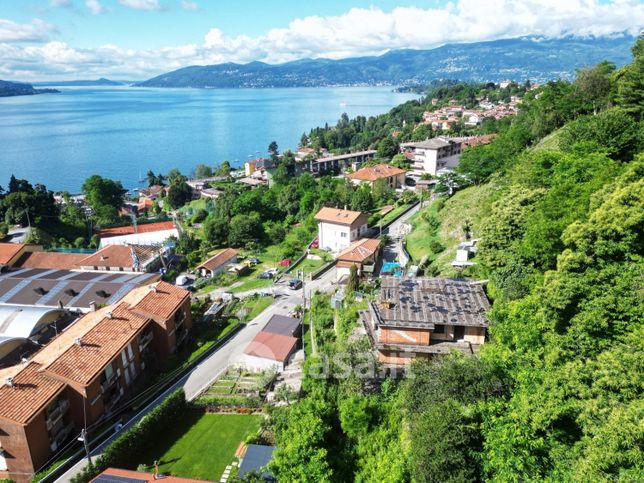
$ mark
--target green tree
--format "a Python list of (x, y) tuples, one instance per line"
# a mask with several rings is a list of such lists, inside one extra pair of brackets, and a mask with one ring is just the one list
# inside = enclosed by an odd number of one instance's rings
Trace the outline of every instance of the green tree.
[(371, 190), (368, 185), (361, 185), (354, 191), (351, 197), (351, 206), (353, 210), (364, 212), (367, 212), (373, 209), (374, 205), (374, 202)]
[(350, 268), (348, 281), (347, 284), (347, 292), (352, 293), (358, 291), (360, 287), (359, 284), (359, 278), (357, 268), (355, 264), (352, 264)]
[(390, 159), (399, 152), (399, 148), (398, 143), (394, 140), (392, 136), (386, 136), (378, 143), (377, 150), (377, 157), (385, 159)]
[(211, 167), (204, 164), (198, 164), (195, 168), (194, 176), (198, 179), (208, 178), (213, 176), (213, 171)]
[(217, 169), (215, 174), (218, 176), (222, 176), (226, 177), (230, 175), (232, 168), (229, 161), (225, 160), (219, 165)]
[(82, 186), (82, 190), (86, 198), (87, 202), (94, 212), (94, 216), (99, 223), (110, 223), (118, 220), (118, 211), (123, 204), (125, 191), (119, 181), (115, 181), (97, 175), (93, 175), (84, 182)]
[(213, 214), (210, 214), (203, 223), (204, 236), (209, 244), (214, 247), (223, 247), (227, 245), (230, 226), (228, 220), (217, 216)]
[(176, 181), (170, 185), (168, 192), (167, 200), (171, 208), (176, 209), (180, 208), (187, 203), (191, 201), (192, 197), (192, 188), (184, 181)]
[(249, 248), (256, 244), (261, 243), (264, 237), (264, 233), (260, 215), (256, 212), (252, 212), (242, 215), (237, 215), (231, 218), (228, 235), (228, 241), (231, 247), (244, 247)]
[(644, 119), (644, 36), (641, 33), (632, 49), (633, 57), (633, 62), (619, 70), (616, 74), (617, 84), (617, 102), (624, 110), (638, 120)]

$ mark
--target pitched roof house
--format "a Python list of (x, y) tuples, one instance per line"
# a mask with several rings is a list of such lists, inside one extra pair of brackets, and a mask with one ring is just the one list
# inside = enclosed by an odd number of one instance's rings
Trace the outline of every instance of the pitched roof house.
[(353, 183), (358, 184), (366, 183), (373, 187), (376, 182), (380, 180), (384, 180), (388, 186), (395, 189), (398, 188), (402, 188), (405, 184), (405, 177), (406, 171), (388, 164), (380, 164), (373, 166), (365, 167), (345, 176)]
[(237, 250), (230, 248), (226, 248), (204, 262), (196, 268), (203, 277), (213, 277), (224, 271), (228, 266), (237, 262), (237, 257), (238, 253)]
[(321, 249), (337, 252), (349, 246), (354, 241), (365, 234), (368, 228), (367, 224), (368, 220), (367, 215), (361, 212), (324, 207), (316, 214), (315, 218), (318, 222), (318, 244)]

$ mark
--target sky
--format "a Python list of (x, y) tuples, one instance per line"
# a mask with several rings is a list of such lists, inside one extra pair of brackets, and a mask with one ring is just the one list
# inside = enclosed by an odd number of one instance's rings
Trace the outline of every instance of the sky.
[(306, 58), (342, 58), (366, 55), (379, 55), (389, 50), (403, 48), (426, 49), (449, 43), (483, 41), (532, 35), (545, 37), (576, 36), (636, 35), (644, 29), (644, 0), (419, 0), (415, 1), (263, 0), (0, 0), (0, 79), (24, 81), (107, 78), (126, 80), (144, 79), (185, 66), (257, 61), (277, 63)]

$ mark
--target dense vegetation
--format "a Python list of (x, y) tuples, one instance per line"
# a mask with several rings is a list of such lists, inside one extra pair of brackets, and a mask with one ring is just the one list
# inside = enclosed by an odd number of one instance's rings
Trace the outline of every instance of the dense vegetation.
[[(489, 146), (474, 148), (464, 157), (462, 194), (471, 189), (487, 198), (481, 202), (490, 208), (471, 226), (482, 227), (471, 235), (481, 239), (473, 275), (490, 279), (488, 291), (492, 300), (490, 339), (477, 357), (454, 356), (414, 365), (414, 378), (397, 383), (355, 376), (365, 363), (364, 341), (346, 338), (356, 319), (355, 302), (335, 314), (325, 298), (313, 299), (313, 321), (319, 353), (307, 362), (315, 368), (326, 355), (347, 354), (346, 365), (355, 369), (348, 377), (306, 378), (304, 398), (272, 416), (279, 448), (272, 467), (280, 478), (290, 481), (641, 481), (644, 477), (644, 430), (642, 426), (644, 371), (642, 275), (644, 240), (644, 170), (642, 114), (644, 110), (644, 38), (633, 47), (634, 62), (618, 71), (606, 63), (579, 72), (576, 82), (553, 81), (525, 97), (523, 111)], [(556, 146), (539, 144), (545, 136), (556, 139)], [(480, 191), (481, 184), (489, 184), (494, 188)], [(450, 199), (442, 210), (450, 210)], [(480, 183), (467, 189), (466, 183)]]
[[(279, 64), (269, 64), (255, 61), (246, 64), (226, 63), (204, 66), (190, 66), (163, 74), (136, 85), (150, 87), (198, 87), (202, 88), (243, 87), (311, 87), (347, 85), (419, 85), (437, 78), (451, 79), (456, 78), (469, 81), (500, 80), (512, 72), (514, 77), (522, 79), (542, 79), (560, 76), (571, 77), (576, 66), (591, 65), (607, 57), (623, 64), (628, 62), (628, 47), (632, 41), (631, 36), (573, 37), (550, 39), (529, 37), (469, 43), (450, 44), (429, 50), (410, 49), (392, 50), (380, 56), (340, 59), (305, 59)], [(427, 28), (438, 28), (434, 25)]]
[(60, 91), (51, 88), (39, 89), (35, 89), (31, 84), (6, 81), (0, 80), (0, 97), (6, 97), (28, 95), (34, 95), (48, 93), (59, 93)]

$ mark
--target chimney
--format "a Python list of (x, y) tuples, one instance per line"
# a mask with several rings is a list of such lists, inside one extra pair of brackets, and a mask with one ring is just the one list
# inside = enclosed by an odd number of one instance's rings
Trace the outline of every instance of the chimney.
[(5, 381), (5, 385), (9, 387), (14, 387), (13, 378), (14, 377), (6, 377)]
[(106, 314), (106, 316), (108, 319), (112, 319), (113, 317), (113, 315), (111, 311), (108, 311)]
[(156, 285), (151, 285), (150, 288), (151, 291), (156, 293), (158, 290)]
[(92, 312), (97, 310), (97, 306), (95, 301), (90, 301), (89, 304), (90, 311), (92, 311)]
[(74, 340), (75, 345), (82, 347), (82, 341), (80, 337), (76, 337)]
[(107, 258), (103, 255), (101, 255), (100, 258), (101, 261), (105, 261), (106, 259)]

